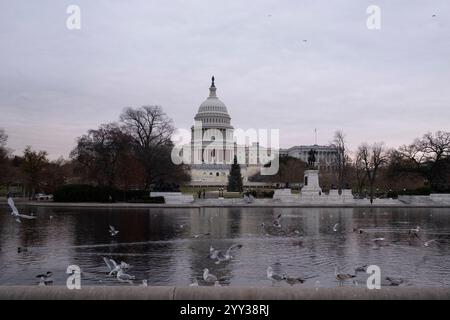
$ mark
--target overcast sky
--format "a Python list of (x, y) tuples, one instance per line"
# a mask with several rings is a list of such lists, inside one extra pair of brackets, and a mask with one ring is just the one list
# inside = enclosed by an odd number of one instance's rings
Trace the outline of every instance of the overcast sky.
[[(124, 107), (159, 104), (173, 120), (176, 127), (189, 128), (200, 103), (207, 97), (211, 75), (215, 76), (218, 96), (227, 106), (235, 128), (279, 128), (282, 147), (314, 143), (314, 128), (318, 129), (318, 144), (328, 144), (336, 128), (345, 130), (351, 149), (361, 142), (385, 141), (390, 147), (408, 143), (425, 132), (450, 129), (450, 6), (449, 0), (367, 1), (360, 0), (344, 1), (299, 0), (217, 1), (183, 0), (173, 1), (123, 1), (1, 0), (0, 8), (0, 128), (4, 128), (9, 136), (8, 146), (18, 154), (28, 145), (48, 151), (51, 158), (66, 157), (74, 146), (76, 137), (101, 124), (117, 120)], [(81, 30), (68, 30), (66, 26), (66, 7), (76, 3), (81, 9)], [(366, 9), (371, 3), (381, 7), (381, 30), (368, 30)]]

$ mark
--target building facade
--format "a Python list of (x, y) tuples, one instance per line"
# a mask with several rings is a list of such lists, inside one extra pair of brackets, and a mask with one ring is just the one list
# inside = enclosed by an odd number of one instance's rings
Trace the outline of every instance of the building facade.
[(298, 146), (294, 146), (290, 148), (286, 149), (280, 149), (279, 153), (280, 157), (283, 156), (289, 156), (295, 158), (300, 159), (305, 162), (308, 162), (308, 153), (312, 148), (317, 152), (316, 157), (316, 161), (320, 170), (323, 172), (334, 172), (337, 168), (337, 159), (338, 153), (337, 149), (333, 146), (307, 145), (300, 145)]
[(256, 145), (250, 147), (237, 145), (234, 140), (234, 128), (231, 123), (231, 119), (226, 106), (218, 97), (216, 93), (215, 79), (212, 76), (212, 81), (209, 91), (209, 95), (205, 101), (200, 104), (198, 111), (194, 118), (194, 124), (191, 128), (191, 185), (204, 185), (225, 186), (228, 182), (228, 177), (235, 155), (243, 155), (245, 164), (240, 163), (242, 177), (245, 184), (250, 176), (258, 173), (261, 165), (252, 159), (249, 150)]
[(307, 162), (308, 152), (312, 149), (317, 150), (317, 160), (320, 170), (327, 171), (333, 171), (336, 166), (335, 162), (337, 151), (331, 146), (295, 146), (288, 149), (280, 149), (275, 153), (253, 141), (250, 145), (238, 145), (235, 141), (235, 131), (226, 105), (218, 98), (214, 76), (209, 89), (209, 96), (200, 105), (194, 119), (194, 124), (191, 128), (190, 160), (191, 186), (227, 186), (229, 173), (235, 154), (238, 158), (244, 185), (250, 186), (249, 177), (260, 173), (263, 165), (268, 163), (276, 156), (290, 156)]

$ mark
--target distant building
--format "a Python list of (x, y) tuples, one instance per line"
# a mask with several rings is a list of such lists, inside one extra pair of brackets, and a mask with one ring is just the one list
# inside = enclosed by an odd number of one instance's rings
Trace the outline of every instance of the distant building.
[(284, 156), (288, 156), (299, 159), (307, 163), (308, 157), (308, 152), (312, 149), (317, 150), (316, 158), (319, 168), (322, 172), (331, 172), (337, 170), (337, 157), (338, 153), (336, 148), (333, 146), (307, 145), (301, 145), (295, 146), (287, 149), (280, 149), (279, 153), (280, 157)]
[[(191, 186), (227, 186), (229, 172), (235, 155), (238, 155), (244, 186), (250, 186), (262, 183), (250, 182), (248, 178), (259, 173), (264, 164), (269, 163), (274, 155), (271, 150), (253, 142), (249, 145), (239, 145), (235, 144), (234, 128), (231, 123), (231, 119), (226, 106), (217, 96), (213, 76), (209, 91), (209, 95), (205, 101), (200, 104), (198, 111), (194, 118), (194, 124), (191, 129), (190, 157)], [(295, 146), (288, 149), (279, 149), (279, 156), (290, 156), (307, 162), (309, 149), (316, 149), (319, 168), (324, 171), (331, 171), (335, 169), (336, 149), (331, 146)]]
[[(191, 185), (206, 185), (225, 186), (228, 182), (228, 175), (235, 155), (240, 155), (245, 158), (245, 164), (240, 164), (244, 184), (248, 183), (248, 177), (258, 173), (262, 165), (267, 162), (263, 156), (259, 157), (259, 147), (257, 143), (250, 146), (238, 146), (234, 141), (234, 129), (231, 123), (231, 119), (226, 106), (216, 95), (216, 89), (213, 76), (211, 85), (209, 89), (209, 96), (200, 106), (197, 113), (194, 118), (195, 125), (191, 127)], [(258, 154), (257, 159), (253, 159), (252, 154)], [(257, 153), (249, 152), (256, 148)]]

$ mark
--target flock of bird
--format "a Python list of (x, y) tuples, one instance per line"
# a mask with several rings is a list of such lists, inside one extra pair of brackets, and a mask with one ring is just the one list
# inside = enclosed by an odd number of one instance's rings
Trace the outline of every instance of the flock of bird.
[[(108, 276), (115, 276), (118, 281), (132, 284), (136, 277), (125, 272), (132, 267), (124, 261), (117, 263), (112, 258), (102, 257), (108, 269)], [(217, 264), (231, 261), (234, 257), (231, 253), (243, 247), (243, 244), (233, 244), (225, 250), (214, 248), (211, 244), (209, 251), (208, 258), (212, 260)], [(272, 267), (268, 266), (266, 272), (266, 276), (272, 283), (284, 281), (291, 285), (304, 283), (308, 279), (314, 277), (300, 277), (290, 276), (284, 273), (280, 274), (275, 273)], [(261, 223), (261, 226), (267, 236), (269, 232), (286, 232), (281, 223), (282, 215), (278, 214), (269, 224)], [(345, 281), (355, 278), (358, 272), (366, 272), (368, 265), (359, 266), (354, 269), (354, 274), (344, 273), (338, 272), (338, 267), (336, 264), (334, 272), (335, 277), (341, 284)], [(228, 281), (225, 277), (219, 278), (209, 272), (209, 268), (204, 268), (202, 278), (205, 283), (220, 286), (222, 281)], [(425, 241), (419, 236), (423, 229), (418, 226), (408, 230), (408, 234), (415, 237), (422, 242), (425, 247), (429, 247), (433, 243), (439, 244), (438, 239), (433, 239)], [(11, 214), (16, 221), (20, 223), (20, 218), (33, 219), (37, 217), (33, 215), (26, 215), (20, 214), (15, 205), (12, 197), (8, 196), (8, 204), (12, 210)], [(52, 284), (53, 280), (53, 273), (49, 271), (44, 274), (40, 274), (35, 277), (39, 279), (38, 285), (41, 286)], [(391, 286), (398, 286), (404, 283), (404, 279), (389, 277), (384, 278)], [(376, 247), (380, 248), (386, 240), (383, 236), (371, 239)], [(114, 226), (110, 225), (108, 231), (111, 237), (114, 238), (120, 233)], [(191, 235), (195, 239), (203, 238), (210, 235), (210, 232)], [(341, 224), (337, 223), (331, 228), (333, 232), (338, 232)], [(353, 228), (352, 231), (361, 234), (366, 232), (362, 229)], [(26, 248), (19, 247), (17, 253), (26, 252)], [(199, 286), (198, 280), (195, 278), (191, 286)], [(299, 235), (300, 231), (296, 229), (288, 233)], [(304, 241), (298, 240), (298, 245), (302, 245)], [(147, 281), (143, 280), (142, 285), (147, 286)], [(184, 224), (179, 226), (184, 229)]]

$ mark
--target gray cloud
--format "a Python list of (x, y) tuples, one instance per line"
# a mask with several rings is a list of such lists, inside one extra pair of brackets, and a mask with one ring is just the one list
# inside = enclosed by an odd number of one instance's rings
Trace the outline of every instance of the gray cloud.
[[(222, 2), (191, 0), (165, 1), (43, 1), (7, 0), (0, 4), (0, 41), (2, 45), (0, 52), (0, 126), (6, 129), (10, 137), (9, 146), (20, 153), (28, 143), (37, 149), (47, 149), (52, 157), (67, 156), (78, 136), (102, 123), (116, 120), (124, 107), (151, 104), (161, 104), (178, 127), (189, 128), (199, 104), (207, 97), (210, 75), (215, 74), (219, 97), (227, 104), (235, 128), (280, 128), (282, 146), (314, 143), (314, 128), (318, 128), (319, 143), (327, 143), (336, 129), (343, 128), (353, 149), (362, 141), (384, 141), (393, 147), (407, 142), (429, 130), (448, 130), (449, 109), (450, 3), (446, 1), (341, 1), (331, 4), (326, 1), (232, 1)], [(82, 14), (82, 30), (70, 31), (65, 28), (66, 8), (69, 4), (79, 4)], [(378, 32), (366, 29), (366, 7), (371, 4), (379, 5), (382, 10), (382, 28)]]

